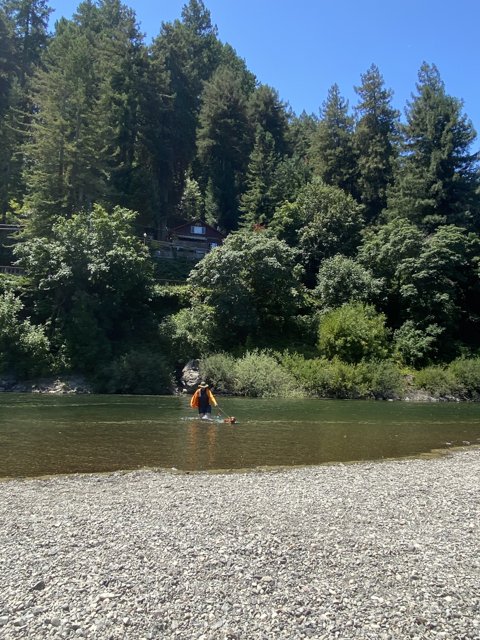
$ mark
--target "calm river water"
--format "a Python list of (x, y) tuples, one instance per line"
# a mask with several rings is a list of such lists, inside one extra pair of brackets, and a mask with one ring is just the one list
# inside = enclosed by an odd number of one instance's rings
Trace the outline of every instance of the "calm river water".
[(62, 473), (97, 472), (147, 467), (176, 468), (182, 470), (209, 470), (301, 465), (413, 456), (468, 443), (480, 445), (480, 404), (426, 404), (362, 401), (219, 399), (224, 413), (237, 416), (238, 425), (199, 421), (189, 406), (189, 398), (149, 396), (64, 396), (0, 394), (0, 477), (31, 476)]

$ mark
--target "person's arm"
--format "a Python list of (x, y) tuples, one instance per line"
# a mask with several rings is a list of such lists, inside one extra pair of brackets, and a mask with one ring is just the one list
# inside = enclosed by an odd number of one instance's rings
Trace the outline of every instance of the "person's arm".
[(209, 389), (208, 392), (209, 398), (212, 403), (215, 407), (217, 406), (217, 402), (213, 394)]

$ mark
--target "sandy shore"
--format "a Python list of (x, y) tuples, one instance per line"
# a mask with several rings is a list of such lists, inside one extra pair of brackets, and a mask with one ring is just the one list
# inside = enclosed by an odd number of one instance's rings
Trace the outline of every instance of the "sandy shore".
[(347, 639), (480, 639), (480, 449), (472, 448), (432, 460), (406, 460), (235, 474), (185, 474), (148, 471), (0, 482), (0, 637), (4, 639), (76, 638), (141, 640), (145, 638), (220, 639), (334, 638)]

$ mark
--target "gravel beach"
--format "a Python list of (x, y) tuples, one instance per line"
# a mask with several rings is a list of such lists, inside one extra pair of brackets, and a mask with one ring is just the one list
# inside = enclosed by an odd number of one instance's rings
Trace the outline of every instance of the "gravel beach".
[(63, 476), (44, 479), (11, 480), (0, 482), (0, 639), (74, 638), (143, 640), (152, 638), (211, 639), (396, 639), (480, 639), (480, 448), (471, 448), (433, 459), (417, 459), (240, 473), (198, 474), (146, 470), (102, 475)]

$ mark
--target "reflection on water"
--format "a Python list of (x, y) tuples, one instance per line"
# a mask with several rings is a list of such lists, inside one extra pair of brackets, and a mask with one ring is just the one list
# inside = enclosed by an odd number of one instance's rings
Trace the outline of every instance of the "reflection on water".
[(0, 476), (31, 476), (60, 473), (95, 472), (146, 467), (176, 468), (184, 470), (229, 469), (316, 464), (419, 455), (437, 449), (480, 443), (480, 404), (421, 404), (354, 401), (220, 399), (225, 414), (236, 416), (239, 422), (234, 425), (199, 420), (189, 407), (188, 398), (148, 396), (51, 396), (0, 394)]

